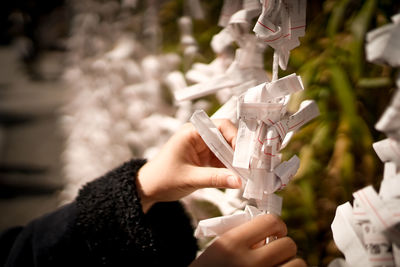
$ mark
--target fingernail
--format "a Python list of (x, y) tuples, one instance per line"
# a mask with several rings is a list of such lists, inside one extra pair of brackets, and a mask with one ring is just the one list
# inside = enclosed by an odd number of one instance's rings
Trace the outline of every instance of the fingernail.
[(229, 187), (235, 188), (239, 188), (241, 187), (241, 183), (240, 178), (233, 175), (229, 175), (227, 179), (227, 184), (228, 182)]

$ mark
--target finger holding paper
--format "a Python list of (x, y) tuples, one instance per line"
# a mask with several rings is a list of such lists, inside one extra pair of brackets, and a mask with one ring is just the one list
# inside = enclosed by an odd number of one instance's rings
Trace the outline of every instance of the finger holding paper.
[[(254, 219), (237, 227), (232, 229), (224, 234), (209, 247), (190, 265), (191, 267), (208, 266), (275, 266), (279, 265), (288, 266), (306, 266), (303, 260), (298, 259), (294, 259), (297, 251), (297, 247), (292, 239), (285, 237), (287, 233), (287, 228), (283, 221), (276, 216), (269, 214), (258, 216)], [(265, 246), (254, 246), (267, 237), (272, 235), (279, 237), (278, 239)]]
[[(170, 139), (155, 158), (146, 163), (139, 171), (137, 182), (142, 203), (145, 213), (155, 202), (175, 201), (191, 193), (197, 189), (206, 187), (225, 188), (241, 188), (241, 180), (231, 171), (225, 168), (218, 158), (209, 149), (193, 126), (193, 124), (186, 124), (174, 135)], [(215, 124), (228, 144), (232, 147), (235, 142), (237, 131), (236, 127), (228, 120), (216, 120)]]

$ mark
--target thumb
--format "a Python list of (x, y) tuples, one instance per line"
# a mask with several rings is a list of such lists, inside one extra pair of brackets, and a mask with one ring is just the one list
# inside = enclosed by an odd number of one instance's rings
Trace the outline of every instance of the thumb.
[(237, 177), (234, 173), (229, 170), (225, 168), (201, 167), (193, 167), (193, 168), (190, 174), (193, 180), (192, 181), (193, 186), (200, 188), (212, 187), (217, 188), (241, 188), (241, 181), (240, 177)]

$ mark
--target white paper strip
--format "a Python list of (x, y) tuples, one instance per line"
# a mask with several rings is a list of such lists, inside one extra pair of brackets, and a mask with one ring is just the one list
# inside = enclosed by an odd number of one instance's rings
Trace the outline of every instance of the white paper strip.
[(345, 256), (347, 262), (349, 266), (356, 267), (372, 267), (368, 259), (368, 255), (362, 242), (356, 233), (353, 219), (352, 208), (349, 202), (348, 202), (337, 207), (336, 214), (331, 226), (335, 243), (340, 250)]
[(287, 185), (292, 177), (295, 175), (300, 165), (300, 160), (295, 154), (289, 161), (285, 161), (283, 162), (274, 169), (274, 174), (275, 172), (276, 176), (280, 178), (282, 185), (281, 184), (281, 189)]
[(216, 217), (200, 221), (195, 231), (195, 235), (197, 238), (204, 237), (220, 236), (231, 229), (249, 221), (255, 217), (263, 213), (263, 212), (252, 206), (247, 205), (244, 211), (241, 211), (237, 213), (232, 215)]
[(247, 199), (257, 199), (261, 200), (263, 196), (264, 190), (267, 185), (266, 186), (267, 181), (271, 181), (275, 182), (275, 176), (272, 172), (268, 172), (264, 169), (258, 169), (252, 168), (250, 173), (250, 177), (247, 182), (243, 193), (243, 197)]
[(304, 36), (305, 32), (306, 0), (290, 1), (281, 1), (277, 0), (271, 1), (263, 0), (263, 10), (254, 27), (253, 30), (256, 34), (256, 36), (270, 46), (273, 47), (279, 56), (279, 65), (282, 69), (286, 69), (290, 53), (291, 50), (300, 44), (299, 37)]
[(222, 30), (217, 34), (213, 36), (210, 45), (211, 47), (215, 53), (219, 54), (223, 52), (225, 50), (232, 44), (234, 40), (233, 37), (230, 32), (227, 28), (225, 28)]
[(397, 173), (397, 167), (395, 163), (393, 162), (386, 162), (384, 165), (384, 172), (383, 179), (390, 179), (395, 177)]
[(258, 62), (253, 62), (254, 65), (246, 66), (241, 65), (240, 61), (246, 59), (245, 55), (246, 51), (238, 49), (236, 53), (236, 56), (234, 61), (226, 72), (225, 74), (218, 75), (207, 81), (197, 84), (188, 87), (182, 90), (177, 91), (174, 93), (175, 99), (179, 101), (195, 99), (206, 95), (214, 93), (220, 89), (227, 88), (236, 87), (251, 80), (257, 81), (257, 84), (263, 82), (267, 80), (266, 72), (260, 67)]
[(262, 7), (259, 0), (243, 0), (243, 8), (246, 10), (259, 10), (261, 12)]
[(200, 221), (196, 229), (194, 234), (197, 238), (204, 237), (220, 236), (231, 229), (240, 225), (250, 220), (250, 215), (243, 211), (236, 214), (218, 217), (208, 219)]
[(360, 200), (358, 199), (354, 199), (353, 204), (353, 218), (356, 223), (361, 224), (369, 221), (369, 218), (367, 214), (362, 205), (360, 205)]
[(169, 88), (170, 88), (172, 92), (176, 91), (181, 90), (187, 86), (185, 79), (181, 71), (175, 71), (169, 73), (164, 80), (164, 81)]
[(379, 63), (387, 63), (392, 66), (400, 66), (400, 49), (398, 49), (400, 46), (400, 23), (394, 24), (389, 24), (379, 28), (372, 31), (367, 34), (367, 39), (366, 50), (367, 60), (372, 62)]
[(373, 143), (373, 147), (375, 151), (383, 163), (384, 162), (394, 162), (399, 168), (400, 164), (400, 142), (396, 142), (395, 140), (388, 138), (381, 141)]
[(311, 120), (315, 118), (320, 115), (318, 107), (315, 101), (311, 100), (304, 100), (300, 105), (300, 106), (299, 110), (288, 118), (287, 125), (289, 131), (295, 131), (297, 130)]
[(232, 63), (234, 58), (228, 53), (222, 53), (217, 56), (210, 64), (198, 63), (194, 63), (189, 71), (186, 72), (185, 76), (188, 81), (195, 83), (205, 82), (215, 75), (219, 75), (223, 74)]
[(352, 267), (348, 265), (344, 259), (340, 258), (337, 258), (335, 259), (329, 263), (328, 267)]
[(227, 215), (231, 214), (239, 209), (240, 209), (244, 208), (243, 201), (237, 198), (230, 197), (220, 190), (215, 188), (204, 188), (197, 190), (189, 196), (197, 200), (202, 200), (207, 201), (215, 205), (216, 205), (223, 215)]
[(299, 76), (294, 73), (289, 75), (272, 82), (266, 84), (267, 89), (267, 95), (268, 93), (267, 99), (263, 99), (265, 100), (283, 96), (295, 93), (296, 92), (304, 90), (303, 84), (300, 76)]
[(211, 119), (228, 119), (232, 121), (232, 123), (236, 125), (237, 123), (237, 103), (238, 99), (236, 96), (232, 96), (229, 100), (216, 111), (211, 117)]
[(400, 242), (400, 231), (394, 227), (400, 219), (394, 217), (392, 212), (388, 209), (384, 202), (380, 199), (378, 195), (371, 185), (364, 188), (354, 193), (353, 195), (355, 199), (359, 200), (359, 203), (367, 213), (369, 219), (376, 229), (376, 230), (381, 232), (385, 231), (389, 236), (391, 240)]
[(223, 137), (221, 133), (218, 129), (203, 110), (195, 111), (190, 120), (193, 124), (197, 130), (204, 141), (210, 149), (217, 157), (227, 168), (231, 170), (243, 179), (243, 183), (247, 180), (250, 175), (248, 171), (240, 169), (233, 167), (232, 163), (233, 159), (233, 150)]
[(273, 103), (251, 102), (245, 102), (244, 97), (240, 95), (238, 103), (238, 116), (244, 119), (256, 119), (261, 120), (265, 123), (270, 124), (276, 123), (275, 122), (280, 119), (282, 113), (286, 112), (286, 104), (283, 99), (278, 103)]
[(362, 224), (362, 228), (364, 240), (364, 244), (369, 255), (369, 260), (372, 266), (380, 266), (384, 267), (385, 266), (390, 267), (394, 266), (394, 259), (392, 253), (391, 254), (392, 245), (389, 241), (383, 234), (382, 232), (378, 231), (372, 223), (367, 222)]
[(240, 120), (239, 123), (238, 131), (235, 148), (233, 162), (233, 166), (236, 167), (247, 169), (249, 168), (251, 156), (253, 155), (255, 144), (257, 130), (258, 124), (256, 120), (248, 120), (245, 122), (244, 120)]
[(255, 35), (261, 36), (265, 38), (271, 37), (275, 37), (279, 35), (281, 31), (281, 27), (279, 26), (280, 20), (280, 16), (279, 16), (282, 4), (282, 2), (277, 0), (271, 1), (262, 1), (263, 7), (262, 12), (255, 25), (253, 31), (257, 34)]
[(394, 108), (396, 107), (389, 106), (385, 111), (378, 122), (375, 126), (376, 129), (382, 132), (383, 132), (387, 133), (390, 137), (390, 135), (394, 135), (395, 137), (400, 136), (400, 109)]
[(275, 194), (264, 194), (262, 199), (260, 200), (256, 200), (257, 206), (260, 210), (265, 211), (263, 212), (274, 214), (278, 216), (281, 216), (283, 198)]
[(400, 198), (400, 174), (390, 179), (384, 179), (381, 183), (379, 194), (380, 196), (383, 200), (387, 200), (395, 198)]
[(242, 8), (242, 0), (224, 0), (224, 1), (221, 13), (219, 19), (218, 26), (225, 27), (227, 26), (231, 16), (235, 13)]
[(189, 5), (189, 10), (191, 17), (195, 18), (196, 19), (204, 19), (204, 12), (199, 0), (187, 0)]

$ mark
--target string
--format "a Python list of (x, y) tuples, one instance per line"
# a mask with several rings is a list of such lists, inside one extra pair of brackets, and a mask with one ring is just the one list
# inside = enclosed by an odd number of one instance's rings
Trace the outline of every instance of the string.
[(274, 52), (273, 58), (272, 75), (272, 81), (274, 81), (278, 80), (279, 63), (279, 53), (276, 49)]

